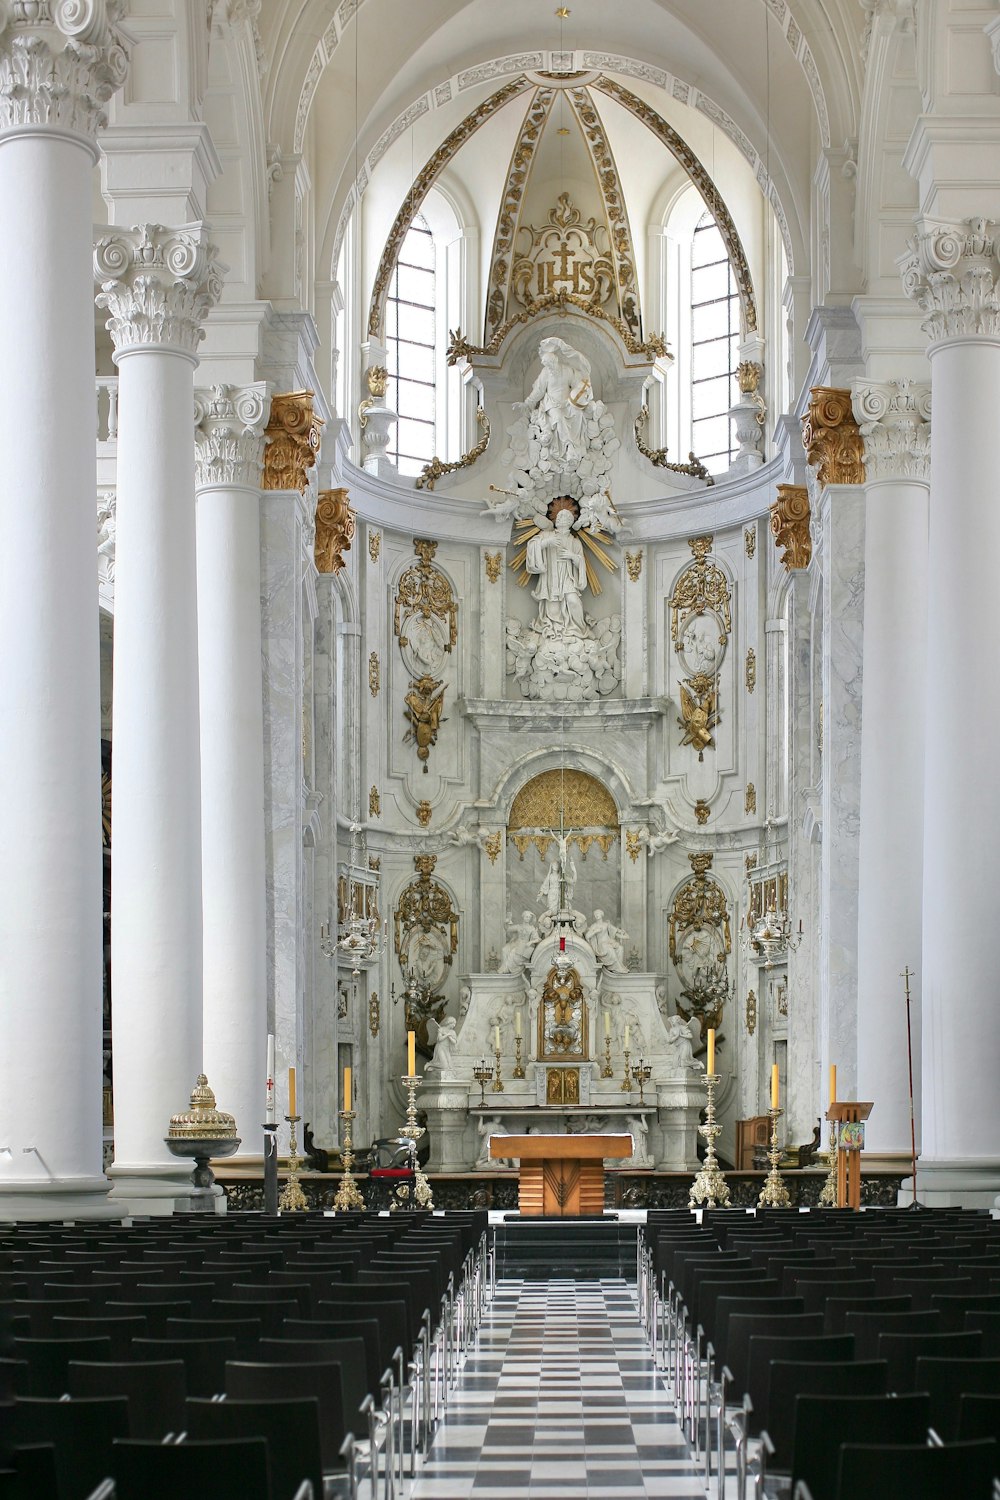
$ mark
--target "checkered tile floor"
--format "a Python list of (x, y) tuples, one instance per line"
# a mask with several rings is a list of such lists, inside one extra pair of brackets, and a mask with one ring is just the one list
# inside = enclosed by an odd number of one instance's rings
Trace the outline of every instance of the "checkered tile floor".
[(476, 1349), (470, 1354), (411, 1496), (415, 1500), (518, 1500), (654, 1497), (705, 1500), (705, 1490), (660, 1374), (655, 1371), (637, 1313), (634, 1288), (621, 1281), (499, 1282), (495, 1299), (484, 1320)]

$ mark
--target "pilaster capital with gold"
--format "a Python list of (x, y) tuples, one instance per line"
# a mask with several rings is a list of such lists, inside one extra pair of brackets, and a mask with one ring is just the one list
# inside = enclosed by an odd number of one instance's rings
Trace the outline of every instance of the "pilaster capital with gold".
[(898, 260), (904, 292), (913, 299), (925, 316), (922, 326), (933, 345), (948, 340), (971, 337), (995, 338), (1000, 335), (1000, 265), (994, 221), (979, 216), (955, 223), (918, 219), (915, 235), (907, 243), (907, 250)]
[(852, 405), (863, 443), (867, 482), (907, 480), (929, 481), (930, 472), (930, 385), (906, 379), (882, 382), (857, 377), (852, 383)]
[(129, 62), (126, 39), (118, 24), (124, 16), (127, 0), (0, 0), (0, 135), (34, 133), (40, 130), (70, 133), (85, 140), (97, 159), (96, 132), (108, 123), (107, 103), (125, 81)]
[(817, 386), (811, 389), (809, 407), (802, 419), (803, 441), (807, 463), (816, 467), (816, 478), (820, 485), (864, 483), (865, 477), (863, 447), (860, 432), (853, 413), (850, 389)]
[(269, 387), (264, 381), (246, 386), (217, 385), (195, 391), (195, 429), (196, 489), (219, 488), (241, 488), (258, 491), (262, 488), (265, 439), (264, 431), (269, 411)]
[(308, 470), (315, 465), (320, 446), (323, 420), (313, 409), (313, 390), (277, 394), (272, 397), (269, 418), (265, 432), (266, 442), (263, 485), (264, 490), (293, 490), (303, 495), (308, 483)]
[(784, 550), (780, 560), (787, 572), (808, 567), (812, 554), (812, 543), (810, 531), (810, 506), (807, 486), (779, 484), (776, 489), (776, 497), (769, 507), (771, 533), (775, 539), (776, 546)]
[(318, 492), (315, 519), (314, 561), (318, 572), (322, 574), (338, 574), (345, 565), (344, 553), (349, 551), (356, 532), (356, 513), (349, 505), (349, 489), (337, 488)]
[(206, 224), (198, 222), (175, 227), (149, 224), (113, 230), (99, 239), (94, 252), (95, 276), (101, 289), (95, 301), (111, 314), (106, 323), (114, 341), (116, 362), (126, 355), (152, 349), (181, 354), (197, 363), (197, 348), (204, 335), (203, 322), (221, 295), (226, 267), (219, 261)]

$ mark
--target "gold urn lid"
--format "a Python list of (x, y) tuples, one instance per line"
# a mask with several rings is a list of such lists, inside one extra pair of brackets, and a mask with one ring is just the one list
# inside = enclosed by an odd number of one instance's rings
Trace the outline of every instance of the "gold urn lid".
[(190, 1097), (190, 1111), (171, 1116), (168, 1139), (216, 1139), (234, 1138), (236, 1134), (236, 1124), (233, 1116), (216, 1108), (216, 1099), (205, 1074), (200, 1074)]

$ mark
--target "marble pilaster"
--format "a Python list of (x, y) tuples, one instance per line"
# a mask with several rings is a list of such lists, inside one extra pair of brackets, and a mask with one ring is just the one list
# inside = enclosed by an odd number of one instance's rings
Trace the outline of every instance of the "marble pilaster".
[(930, 387), (907, 381), (879, 382), (856, 379), (852, 398), (865, 449), (866, 484), (864, 643), (864, 700), (861, 755), (861, 820), (859, 853), (858, 1002), (858, 1097), (875, 1102), (866, 1137), (866, 1151), (910, 1157), (910, 1107), (902, 969), (908, 965), (911, 973), (915, 1100), (920, 1098), (920, 964), (923, 849), (923, 793), (928, 554), (927, 516), (930, 457)]
[(1000, 858), (995, 832), (1000, 806), (995, 773), (995, 745), (1000, 726), (1000, 680), (991, 665), (995, 563), (1000, 547), (1000, 513), (995, 505), (995, 429), (1000, 390), (1000, 255), (994, 223), (979, 217), (952, 224), (921, 220), (900, 265), (904, 288), (922, 310), (929, 346), (934, 432), (930, 471), (928, 620), (926, 661), (922, 988), (922, 1154), (917, 1176), (920, 1195), (926, 1203), (985, 1203), (1000, 1189), (1000, 1099), (996, 1087), (1000, 1049), (992, 999), (995, 983), (995, 892)]
[(134, 1211), (169, 1212), (188, 1175), (162, 1141), (171, 1113), (183, 1108), (202, 1065), (202, 898), (194, 445), (192, 440), (193, 376), (204, 320), (221, 293), (223, 272), (205, 225), (196, 223), (175, 228), (153, 225), (110, 231), (97, 242), (93, 261), (119, 370), (119, 410), (114, 681), (114, 860), (112, 871), (115, 1093), (114, 1195)]
[(4, 357), (0, 365), (0, 429), (5, 457), (0, 512), (4, 541), (0, 565), (0, 629), (7, 644), (0, 743), (4, 795), (0, 823), (7, 858), (0, 909), (0, 1007), (5, 1019), (6, 1078), (0, 1097), (0, 1218), (92, 1217), (109, 1213), (101, 1143), (102, 868), (100, 812), (100, 678), (94, 560), (94, 334), (91, 296), (92, 178), (107, 102), (127, 76), (127, 53), (117, 24), (125, 8), (121, 0), (96, 0), (73, 17), (69, 6), (7, 5), (0, 30), (0, 323), (4, 331)]
[(198, 629), (200, 684), (204, 962), (204, 1068), (225, 1108), (235, 1116), (243, 1157), (261, 1154), (262, 1082), (266, 1072), (265, 855), (260, 584), (260, 498), (268, 392), (263, 384), (239, 388), (220, 386), (196, 393), (195, 417), (198, 575)]

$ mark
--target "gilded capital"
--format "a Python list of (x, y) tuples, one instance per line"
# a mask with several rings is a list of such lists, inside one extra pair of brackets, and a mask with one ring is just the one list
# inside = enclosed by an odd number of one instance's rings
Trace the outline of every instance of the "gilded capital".
[(996, 337), (1000, 332), (1000, 267), (994, 221), (977, 216), (953, 225), (918, 219), (915, 235), (907, 243), (907, 250), (898, 260), (904, 292), (914, 300), (925, 315), (922, 327), (933, 343), (952, 338), (972, 336)]
[(130, 61), (125, 38), (118, 25), (126, 11), (126, 0), (0, 0), (0, 131), (53, 128), (87, 137), (96, 155), (96, 132), (108, 124), (107, 103), (125, 81)]
[(196, 362), (198, 345), (204, 336), (203, 322), (221, 295), (226, 267), (219, 261), (206, 224), (197, 222), (176, 227), (150, 224), (112, 230), (98, 240), (94, 254), (95, 277), (101, 289), (95, 301), (110, 313), (105, 326), (111, 332), (117, 358), (127, 353), (154, 347), (186, 355)]
[(247, 386), (214, 385), (209, 389), (195, 391), (195, 431), (196, 485), (198, 489), (227, 486), (261, 489), (265, 446), (264, 427), (268, 409), (268, 387), (262, 382)]
[(344, 565), (344, 553), (349, 550), (356, 531), (356, 519), (354, 510), (349, 505), (349, 491), (344, 487), (319, 492), (317, 497), (314, 554), (317, 571), (322, 574), (335, 574), (340, 572)]
[(776, 498), (770, 505), (770, 529), (778, 547), (784, 549), (781, 560), (787, 571), (808, 567), (811, 558), (810, 513), (808, 491), (805, 486), (781, 484), (777, 486)]
[(863, 483), (865, 479), (863, 445), (852, 407), (850, 390), (822, 386), (812, 388), (808, 410), (802, 419), (803, 439), (807, 462), (817, 467), (817, 480), (822, 485)]
[(275, 395), (272, 399), (269, 419), (266, 431), (267, 446), (265, 452), (263, 489), (268, 490), (294, 490), (302, 494), (308, 484), (307, 470), (315, 465), (321, 439), (322, 419), (313, 411), (313, 391), (305, 390)]
[(863, 442), (866, 473), (868, 481), (904, 479), (928, 480), (930, 471), (930, 385), (905, 379), (880, 383), (859, 378), (852, 382), (853, 410)]

